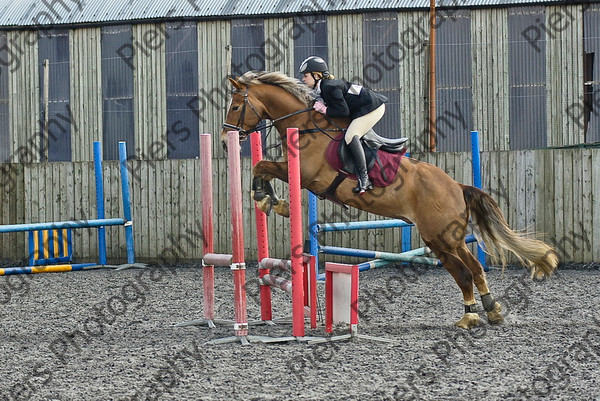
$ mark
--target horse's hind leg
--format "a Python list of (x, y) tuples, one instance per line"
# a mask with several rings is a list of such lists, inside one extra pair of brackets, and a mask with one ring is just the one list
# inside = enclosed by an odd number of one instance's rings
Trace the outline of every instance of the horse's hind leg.
[(495, 301), (490, 292), (483, 267), (470, 251), (464, 243), (462, 246), (458, 248), (458, 253), (460, 257), (466, 264), (470, 270), (473, 276), (473, 280), (479, 292), (484, 309), (488, 317), (488, 321), (493, 324), (499, 324), (503, 322), (504, 318), (503, 318), (501, 305)]
[(473, 276), (470, 270), (457, 254), (453, 252), (441, 251), (436, 252), (435, 248), (430, 246), (441, 261), (444, 267), (452, 276), (462, 292), (465, 309), (465, 313), (459, 321), (455, 323), (455, 326), (466, 329), (470, 329), (478, 326), (482, 323), (476, 310), (476, 302), (474, 297), (473, 284)]

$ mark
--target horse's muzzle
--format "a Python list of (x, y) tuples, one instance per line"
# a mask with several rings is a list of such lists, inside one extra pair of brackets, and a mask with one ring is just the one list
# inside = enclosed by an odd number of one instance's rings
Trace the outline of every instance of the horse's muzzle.
[(232, 131), (237, 131), (239, 136), (239, 142), (241, 143), (246, 140), (249, 135), (252, 131), (242, 129), (241, 127), (235, 126), (231, 124), (225, 123), (222, 126), (223, 131), (222, 132), (222, 142), (225, 152), (227, 149), (227, 132)]

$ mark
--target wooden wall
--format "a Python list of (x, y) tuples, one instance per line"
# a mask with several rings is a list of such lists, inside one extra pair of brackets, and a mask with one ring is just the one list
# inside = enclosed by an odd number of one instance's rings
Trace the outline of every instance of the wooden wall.
[[(512, 227), (544, 232), (548, 241), (556, 243), (565, 258), (577, 261), (600, 260), (599, 204), (600, 194), (598, 149), (578, 149), (509, 151), (508, 17), (507, 8), (470, 9), (471, 56), (473, 115), (472, 128), (480, 130), (482, 135), (484, 189), (490, 191), (505, 212)], [(91, 141), (102, 139), (101, 27), (79, 27), (70, 31), (71, 78), (70, 103), (78, 129), (72, 137), (72, 163), (36, 164), (40, 160), (35, 151), (39, 137), (40, 101), (38, 46), (35, 31), (8, 31), (6, 40), (23, 49), (20, 67), (9, 73), (10, 162), (23, 164), (1, 164), (0, 224), (95, 217)], [(166, 160), (166, 152), (149, 160), (131, 161), (137, 255), (144, 259), (160, 258), (164, 250), (176, 256), (196, 261), (201, 255), (199, 224), (200, 209), (198, 176), (201, 166), (198, 160)], [(583, 89), (581, 20), (577, 19), (567, 28), (550, 36), (546, 44), (547, 143), (553, 146), (583, 143), (583, 131), (566, 113), (567, 106), (580, 101)], [(134, 84), (135, 143), (143, 152), (151, 143), (167, 141), (165, 47), (162, 43), (155, 49), (136, 52)], [(399, 65), (401, 133), (410, 138), (411, 153), (427, 147), (427, 129), (428, 51), (416, 51), (402, 59)], [(231, 20), (197, 22), (199, 90), (223, 100), (229, 88), (225, 79), (231, 70)], [(365, 13), (327, 15), (328, 60), (332, 70), (339, 77), (361, 77), (365, 58), (363, 38)], [(214, 133), (213, 147), (216, 195), (215, 216), (218, 228), (215, 233), (216, 243), (226, 252), (229, 248), (230, 229), (228, 219), (226, 161), (218, 138), (227, 102), (210, 102), (207, 97), (198, 122), (200, 132)], [(265, 41), (277, 37), (288, 49), (282, 59), (267, 58), (266, 68), (294, 74), (293, 41), (289, 28), (293, 22), (290, 18), (273, 17), (263, 20)], [(325, 242), (346, 246), (366, 247), (373, 244), (386, 250), (394, 249), (400, 241), (400, 230), (376, 230), (366, 234), (359, 232), (325, 235)], [(428, 14), (422, 11), (404, 11), (397, 14), (399, 42), (427, 46)], [(462, 182), (471, 182), (469, 153), (415, 154), (416, 158), (434, 163)], [(107, 215), (114, 217), (120, 215), (118, 172), (110, 162), (106, 168)], [(0, 258), (20, 259), (25, 255), (24, 234), (0, 235)], [(285, 219), (275, 216), (269, 219), (274, 254), (287, 255), (288, 238)], [(92, 259), (97, 254), (94, 233), (76, 234), (76, 256)], [(321, 202), (321, 215), (357, 220), (376, 218), (356, 210), (346, 212), (331, 203)], [(245, 192), (247, 258), (256, 258), (253, 230), (252, 203)], [(544, 6), (546, 16), (559, 12), (579, 16), (584, 8), (580, 5)], [(114, 259), (122, 255), (122, 235), (117, 228), (111, 228), (110, 254)], [(139, 40), (152, 30), (163, 31), (164, 24), (133, 24), (133, 40)], [(244, 189), (250, 186), (250, 160), (243, 158)], [(413, 245), (418, 246), (420, 241), (414, 233)], [(281, 192), (286, 185), (278, 183), (277, 187)]]
[[(478, 129), (482, 134), (482, 149), (488, 151), (510, 150), (509, 75), (509, 56), (507, 35), (509, 14), (506, 8), (469, 9), (470, 26), (472, 93), (473, 111), (469, 129)], [(583, 95), (583, 30), (581, 18), (574, 18), (565, 29), (549, 34), (545, 43), (546, 61), (547, 124), (546, 143), (550, 146), (573, 145), (584, 142), (584, 131), (567, 113), (568, 106), (580, 103)], [(69, 32), (71, 77), (70, 102), (73, 113), (73, 122), (77, 127), (72, 136), (72, 161), (92, 161), (90, 142), (101, 139), (102, 131), (101, 27), (76, 27)], [(427, 148), (428, 90), (428, 13), (421, 11), (403, 11), (397, 13), (398, 40), (405, 53), (399, 63), (401, 134), (409, 137), (414, 151)], [(39, 142), (40, 99), (38, 47), (36, 31), (8, 31), (7, 40), (23, 51), (19, 68), (11, 68), (9, 83), (10, 162), (30, 161), (18, 149), (28, 146), (34, 162), (40, 160), (29, 141)], [(204, 103), (198, 123), (199, 132), (219, 133), (222, 125), (228, 85), (226, 78), (231, 72), (231, 20), (197, 22), (200, 97)], [(166, 101), (165, 40), (158, 46), (135, 52), (132, 60), (135, 67), (134, 85), (135, 147), (145, 151), (154, 143), (163, 143), (156, 149), (166, 149), (167, 114)], [(368, 13), (327, 15), (328, 63), (337, 77), (352, 79), (363, 77), (365, 56), (363, 37), (364, 20)], [(293, 40), (290, 29), (280, 28), (293, 26), (290, 18), (275, 17), (263, 19), (265, 44), (276, 41), (281, 45), (282, 57), (266, 57), (266, 68), (295, 74), (298, 66), (293, 65)], [(583, 5), (544, 6), (546, 18), (553, 15), (582, 16)], [(133, 41), (141, 43), (150, 32), (164, 32), (165, 24), (133, 24)], [(216, 134), (213, 150), (218, 157), (223, 156)], [(167, 159), (165, 150), (158, 154), (152, 151), (153, 158)]]

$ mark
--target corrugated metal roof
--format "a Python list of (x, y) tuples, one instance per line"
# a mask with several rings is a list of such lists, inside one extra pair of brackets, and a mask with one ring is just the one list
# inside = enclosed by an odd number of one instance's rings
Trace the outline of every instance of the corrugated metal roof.
[[(165, 0), (159, 1), (131, 0), (0, 0), (0, 26), (6, 27), (74, 24), (172, 18), (216, 18), (243, 17), (263, 15), (282, 15), (323, 12), (328, 13), (358, 10), (392, 10), (429, 8), (429, 0), (274, 0)], [(437, 0), (438, 7), (450, 6), (455, 7), (486, 7), (491, 6), (554, 3), (565, 3), (565, 0)]]

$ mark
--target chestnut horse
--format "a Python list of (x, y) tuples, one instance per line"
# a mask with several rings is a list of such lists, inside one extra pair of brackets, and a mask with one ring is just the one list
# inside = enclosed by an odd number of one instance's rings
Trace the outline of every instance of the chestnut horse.
[[(489, 322), (495, 324), (503, 322), (501, 307), (491, 295), (482, 266), (465, 245), (465, 238), (470, 215), (478, 227), (488, 253), (505, 266), (507, 251), (511, 252), (538, 277), (550, 276), (559, 262), (555, 251), (543, 242), (515, 232), (509, 228), (498, 205), (489, 195), (475, 187), (459, 184), (439, 168), (404, 156), (401, 162), (394, 181), (391, 185), (369, 191), (362, 196), (353, 193), (354, 181), (346, 179), (335, 190), (336, 199), (347, 205), (385, 217), (400, 219), (414, 223), (426, 245), (433, 251), (461, 289), (464, 301), (465, 313), (455, 325), (468, 330), (481, 324), (476, 305), (473, 286), (476, 286)], [(318, 194), (326, 191), (338, 174), (325, 160), (325, 150), (336, 134), (350, 123), (348, 119), (327, 119), (312, 109), (312, 100), (308, 88), (299, 81), (279, 72), (248, 72), (236, 80), (229, 78), (234, 88), (221, 138), (225, 146), (227, 130), (238, 130), (242, 141), (262, 120), (269, 119), (280, 134), (282, 146), (285, 146), (286, 127), (296, 127), (300, 129), (301, 186)], [(277, 214), (288, 215), (287, 202), (277, 198), (269, 181), (276, 178), (287, 182), (287, 162), (260, 161), (253, 169), (255, 193), (253, 197), (264, 212), (273, 208)]]

